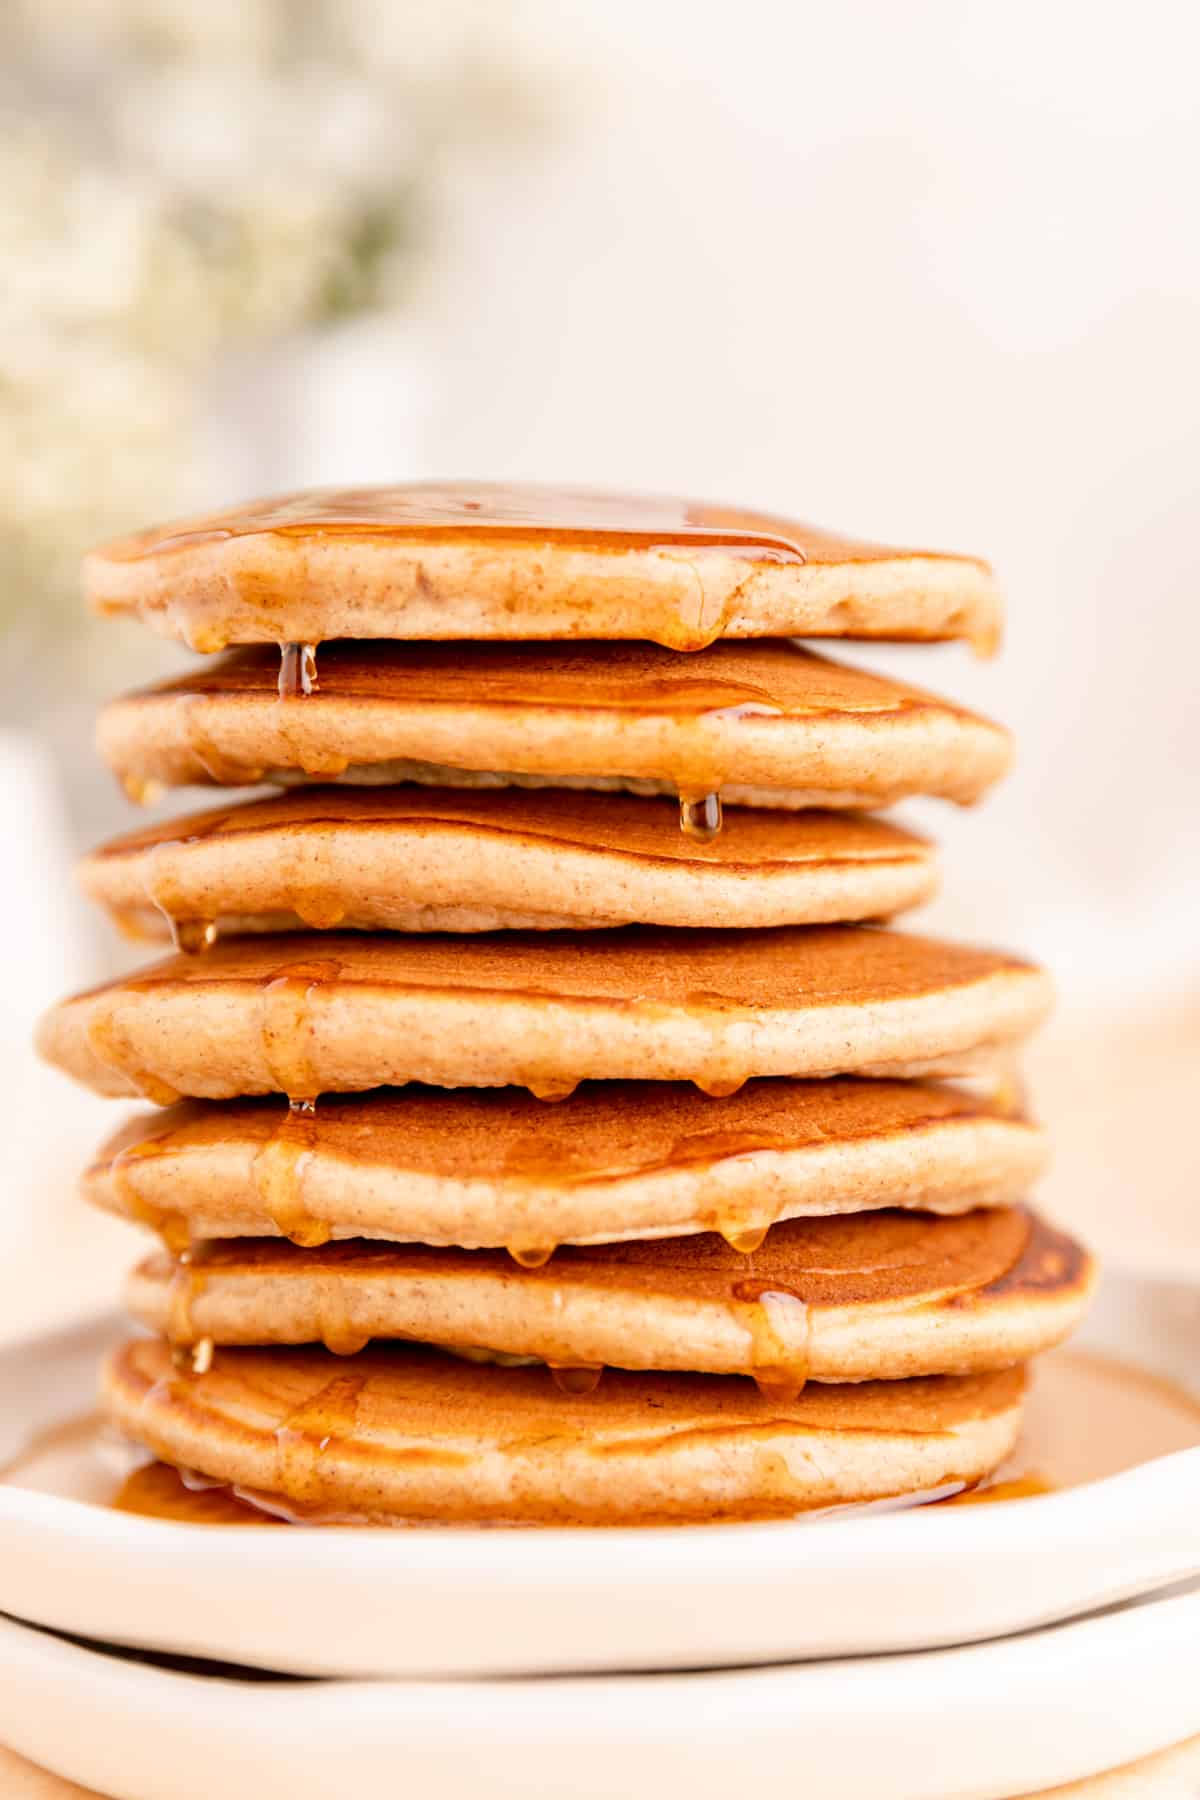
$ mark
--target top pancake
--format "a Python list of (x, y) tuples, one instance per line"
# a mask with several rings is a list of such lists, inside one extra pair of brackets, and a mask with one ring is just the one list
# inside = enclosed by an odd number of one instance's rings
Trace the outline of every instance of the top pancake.
[(880, 806), (919, 792), (970, 803), (1004, 772), (1012, 752), (1004, 729), (937, 696), (779, 642), (716, 644), (687, 658), (647, 644), (423, 644), (339, 642), (321, 648), (314, 687), (280, 697), (280, 652), (272, 647), (237, 650), (184, 676), (114, 701), (99, 716), (100, 752), (135, 795), (154, 783), (227, 785), (337, 779), (376, 784), (415, 780), (451, 787), (483, 783), (617, 787), (698, 797), (719, 790), (729, 802), (773, 806)]
[(719, 637), (816, 636), (917, 639), (966, 638), (989, 649), (999, 636), (1002, 603), (990, 569), (980, 559), (869, 544), (774, 516), (680, 499), (457, 482), (300, 492), (139, 533), (99, 547), (84, 560), (85, 590), (97, 611), (137, 613), (156, 630), (206, 652), (245, 642), (318, 642), (341, 637), (408, 639), (644, 639), (678, 650), (695, 650)]

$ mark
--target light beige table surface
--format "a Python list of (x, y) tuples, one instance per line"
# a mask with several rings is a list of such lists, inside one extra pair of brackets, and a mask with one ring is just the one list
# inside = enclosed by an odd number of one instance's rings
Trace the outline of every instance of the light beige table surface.
[[(1195, 1800), (1200, 1791), (1200, 1736), (1153, 1756), (1097, 1777), (1018, 1798), (1014, 1800)], [(0, 1797), (4, 1800), (124, 1800), (123, 1796), (102, 1796), (51, 1775), (0, 1747)], [(664, 1796), (662, 1800), (680, 1800), (673, 1796)]]

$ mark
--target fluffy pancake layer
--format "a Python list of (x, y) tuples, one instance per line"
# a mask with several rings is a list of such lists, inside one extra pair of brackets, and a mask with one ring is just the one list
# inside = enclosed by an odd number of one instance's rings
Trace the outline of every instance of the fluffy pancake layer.
[(717, 918), (735, 927), (851, 921), (887, 916), (928, 898), (936, 885), (936, 856), (927, 841), (881, 821), (851, 813), (726, 811), (723, 830), (709, 843), (682, 834), (670, 800), (552, 790), (448, 791), (412, 786), (396, 788), (312, 788), (194, 815), (128, 834), (85, 857), (80, 870), (83, 887), (124, 925), (153, 936), (262, 931), (339, 927), (403, 931), (605, 926), (639, 923), (697, 928)]
[(976, 1372), (1011, 1366), (1059, 1342), (1079, 1321), (1093, 1282), (1093, 1268), (1080, 1246), (1023, 1209), (1006, 1208), (949, 1217), (886, 1212), (778, 1224), (753, 1255), (740, 1255), (716, 1235), (560, 1251), (542, 1268), (518, 1269), (503, 1252), (450, 1250), (354, 1241), (312, 1249), (261, 1240), (226, 1240), (199, 1248), (183, 1263), (161, 1252), (144, 1262), (130, 1278), (125, 1297), (133, 1317), (177, 1342), (240, 1345), (325, 1343), (331, 1350), (352, 1354), (372, 1339), (398, 1338), (540, 1360), (572, 1371), (611, 1367), (752, 1375), (769, 1388), (797, 1389), (805, 1380), (848, 1381)]
[(160, 1230), (175, 1247), (206, 1238), (290, 1236), (308, 1244), (349, 1237), (536, 1252), (563, 1243), (594, 1243), (718, 1230), (745, 1246), (776, 1220), (892, 1207), (957, 1212), (1021, 1199), (1045, 1164), (1046, 1142), (1041, 1128), (977, 1094), (931, 1083), (834, 1079), (819, 1081), (753, 1080), (734, 1095), (712, 1099), (691, 1086), (654, 1082), (589, 1084), (552, 1106), (519, 1089), (378, 1091), (353, 1098), (323, 1097), (312, 1116), (296, 1116), (275, 1098), (216, 1106), (190, 1102), (133, 1118), (108, 1141), (84, 1179), (91, 1202)]
[(690, 1080), (717, 1094), (758, 1075), (913, 1074), (962, 1070), (1032, 1030), (1048, 1009), (1050, 984), (1035, 966), (1004, 954), (871, 927), (831, 926), (679, 933), (640, 927), (614, 932), (440, 936), (298, 935), (280, 946), (265, 938), (231, 939), (199, 957), (178, 956), (62, 1003), (42, 1019), (37, 1042), (46, 1058), (101, 1093), (222, 1098), (279, 1091), (295, 1099), (417, 1081), (439, 1086), (524, 1086), (544, 1097), (562, 1097), (584, 1079)]
[(167, 1461), (266, 1496), (302, 1515), (394, 1522), (488, 1520), (604, 1524), (757, 1516), (918, 1492), (981, 1478), (1009, 1454), (1020, 1424), (1023, 1371), (844, 1386), (813, 1384), (792, 1400), (766, 1399), (751, 1383), (730, 1377), (607, 1372), (593, 1392), (580, 1396), (560, 1392), (545, 1368), (478, 1367), (430, 1350), (404, 1346), (375, 1347), (345, 1361), (317, 1348), (221, 1351), (203, 1377), (177, 1370), (164, 1341), (136, 1338), (114, 1352), (102, 1377), (105, 1404), (117, 1427)]
[(728, 802), (768, 806), (881, 806), (920, 792), (970, 803), (1003, 774), (1012, 756), (1009, 736), (1000, 726), (924, 691), (830, 661), (785, 641), (720, 643), (686, 658), (648, 644), (426, 644), (339, 642), (321, 647), (313, 692), (279, 698), (279, 651), (262, 647), (237, 650), (187, 675), (110, 703), (99, 716), (98, 741), (104, 758), (135, 794), (156, 783), (230, 785), (331, 779), (382, 784), (414, 780), (449, 786), (519, 784), (616, 787), (697, 797), (720, 790)]
[(84, 573), (87, 596), (100, 612), (134, 612), (155, 629), (207, 652), (234, 643), (326, 640), (339, 637), (423, 639), (631, 638), (689, 650), (724, 636), (968, 637), (987, 648), (998, 638), (1002, 604), (990, 569), (978, 559), (873, 545), (765, 514), (684, 500), (463, 482), (297, 493), (146, 531), (102, 546), (86, 557)]

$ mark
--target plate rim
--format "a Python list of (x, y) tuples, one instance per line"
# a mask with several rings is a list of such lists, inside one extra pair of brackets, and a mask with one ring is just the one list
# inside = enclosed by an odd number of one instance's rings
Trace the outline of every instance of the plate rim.
[[(829, 1800), (855, 1800), (878, 1791), (878, 1769), (905, 1780), (902, 1757), (919, 1755), (927, 1800), (988, 1800), (1055, 1786), (1146, 1756), (1200, 1731), (1200, 1691), (1178, 1654), (1200, 1636), (1200, 1579), (1177, 1592), (1009, 1638), (957, 1648), (756, 1669), (672, 1673), (653, 1679), (625, 1673), (491, 1681), (391, 1681), (253, 1682), (159, 1668), (63, 1639), (27, 1623), (0, 1616), (0, 1728), (15, 1750), (61, 1775), (136, 1800), (197, 1800), (214, 1792), (214, 1768), (191, 1763), (186, 1738), (218, 1746), (229, 1800), (260, 1794), (263, 1760), (284, 1742), (293, 1754), (292, 1768), (272, 1766), (300, 1800), (328, 1795), (319, 1747), (336, 1728), (358, 1766), (338, 1773), (350, 1786), (386, 1764), (394, 1780), (408, 1754), (428, 1800), (454, 1800), (503, 1790), (477, 1784), (486, 1752), (537, 1751), (543, 1760), (601, 1753), (624, 1779), (586, 1792), (661, 1793), (664, 1775), (688, 1778), (698, 1800), (728, 1791), (730, 1758), (743, 1768), (749, 1745), (774, 1767), (796, 1731)], [(62, 1733), (64, 1706), (100, 1728)], [(1137, 1706), (1113, 1704), (1132, 1685), (1141, 1689)], [(693, 1779), (699, 1757), (710, 1763), (706, 1787)], [(937, 1759), (928, 1764), (928, 1733), (939, 1730)], [(475, 1759), (467, 1788), (462, 1755)], [(1030, 1729), (1011, 1730), (1018, 1714)]]

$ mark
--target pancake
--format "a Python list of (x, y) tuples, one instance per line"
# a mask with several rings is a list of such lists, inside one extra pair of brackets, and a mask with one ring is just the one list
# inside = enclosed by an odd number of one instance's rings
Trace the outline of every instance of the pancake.
[(967, 637), (986, 650), (998, 640), (1002, 605), (991, 570), (980, 559), (874, 545), (760, 513), (678, 499), (456, 482), (295, 493), (125, 537), (96, 549), (84, 561), (85, 590), (101, 613), (134, 612), (156, 630), (208, 652), (236, 642), (309, 642), (348, 637), (392, 639), (646, 639), (676, 650), (693, 650), (721, 636)]
[(1045, 1133), (976, 1093), (931, 1083), (834, 1079), (818, 1081), (754, 1080), (732, 1096), (714, 1099), (685, 1084), (589, 1083), (555, 1106), (520, 1089), (410, 1089), (322, 1099), (311, 1116), (292, 1114), (280, 1099), (213, 1104), (192, 1101), (132, 1118), (105, 1144), (83, 1181), (90, 1202), (157, 1229), (176, 1250), (197, 1239), (284, 1236), (306, 1244), (360, 1237), (477, 1248), (510, 1246), (523, 1261), (536, 1261), (556, 1245), (719, 1231), (745, 1251), (778, 1219), (905, 1207), (951, 1213), (1018, 1200), (1046, 1164)]
[(1019, 1430), (1024, 1371), (842, 1386), (812, 1384), (790, 1402), (764, 1398), (750, 1382), (725, 1376), (607, 1372), (593, 1392), (579, 1396), (559, 1391), (546, 1368), (479, 1367), (431, 1350), (405, 1346), (375, 1347), (346, 1362), (319, 1348), (224, 1350), (202, 1377), (176, 1369), (165, 1341), (138, 1338), (114, 1351), (101, 1378), (104, 1404), (118, 1428), (165, 1460), (267, 1498), (301, 1516), (397, 1523), (407, 1520), (638, 1524), (767, 1515), (937, 1489), (982, 1478), (1010, 1452)]
[(178, 819), (120, 837), (83, 859), (81, 884), (127, 931), (146, 936), (171, 935), (188, 947), (216, 934), (332, 927), (409, 931), (584, 927), (641, 923), (690, 927), (721, 923), (742, 928), (886, 917), (929, 898), (936, 884), (936, 854), (926, 841), (878, 820), (851, 813), (729, 811), (720, 835), (705, 843), (681, 833), (670, 801), (554, 790), (478, 793), (407, 788), (312, 788)]
[(921, 690), (826, 659), (784, 641), (748, 644), (721, 643), (687, 658), (648, 644), (425, 644), (340, 642), (322, 647), (315, 687), (280, 698), (280, 652), (263, 646), (234, 651), (184, 675), (110, 703), (99, 715), (98, 741), (102, 754), (136, 798), (155, 784), (245, 785), (331, 779), (375, 785), (415, 780), (443, 787), (512, 785), (608, 787), (683, 795), (694, 803), (719, 790), (727, 803), (772, 806), (881, 806), (914, 794), (932, 794), (969, 804), (1005, 772), (1011, 743), (1002, 727)]
[(502, 1251), (436, 1249), (356, 1240), (309, 1249), (263, 1239), (225, 1240), (199, 1247), (182, 1262), (161, 1251), (142, 1263), (126, 1284), (126, 1305), (136, 1319), (182, 1345), (292, 1345), (322, 1342), (332, 1351), (352, 1355), (371, 1339), (405, 1338), (465, 1350), (536, 1358), (578, 1375), (606, 1367), (751, 1375), (771, 1393), (798, 1391), (806, 1379), (837, 1382), (979, 1372), (1019, 1363), (1061, 1341), (1079, 1321), (1094, 1283), (1094, 1267), (1080, 1246), (1021, 1207), (947, 1217), (887, 1211), (778, 1224), (753, 1255), (741, 1255), (712, 1232), (686, 1239), (562, 1249), (543, 1267), (521, 1269)]
[(293, 1100), (420, 1080), (440, 1087), (521, 1085), (545, 1098), (561, 1098), (583, 1079), (692, 1080), (712, 1093), (729, 1093), (755, 1075), (915, 1074), (967, 1071), (1034, 1028), (1050, 1004), (1049, 980), (1035, 966), (1001, 953), (873, 927), (818, 926), (680, 933), (643, 927), (585, 933), (391, 936), (300, 934), (280, 945), (267, 938), (226, 939), (202, 956), (175, 956), (57, 1005), (42, 1020), (37, 1041), (44, 1056), (98, 1092), (163, 1101), (283, 1092)]

